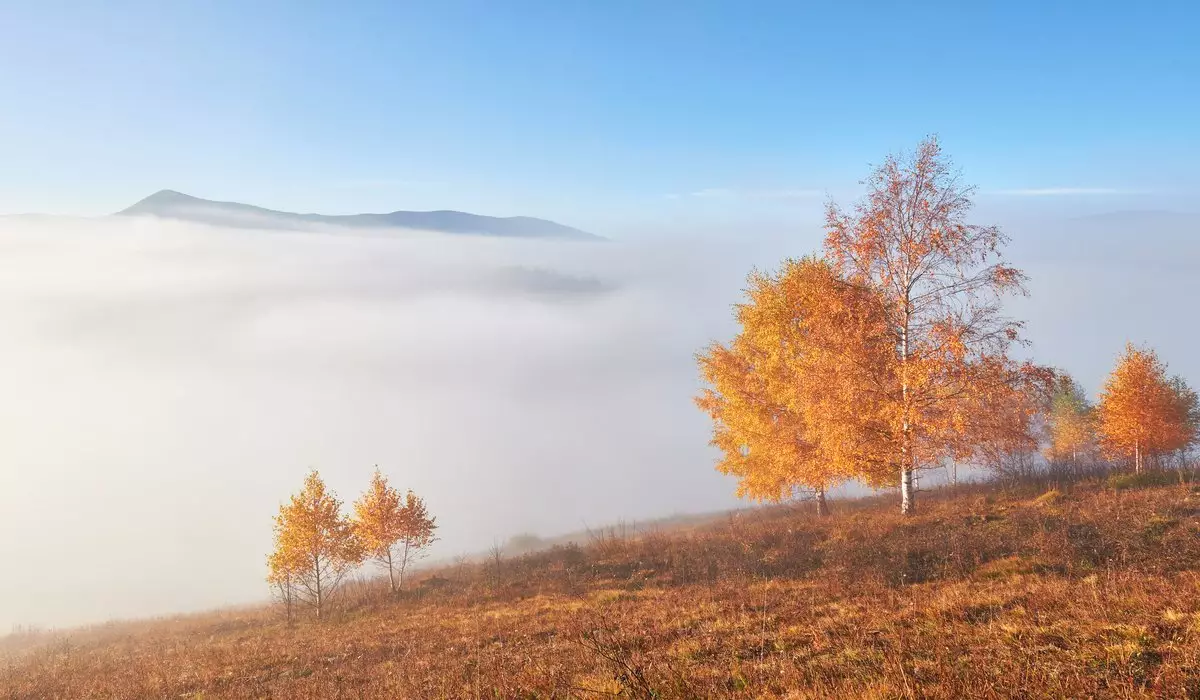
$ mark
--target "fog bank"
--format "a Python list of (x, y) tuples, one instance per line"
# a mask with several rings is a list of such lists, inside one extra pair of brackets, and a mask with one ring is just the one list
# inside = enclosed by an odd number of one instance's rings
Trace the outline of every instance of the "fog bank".
[(57, 624), (182, 610), (261, 598), (272, 514), (314, 465), (347, 503), (355, 498), (377, 463), (396, 486), (423, 494), (442, 526), (434, 554), (447, 557), (520, 532), (557, 533), (599, 523), (731, 505), (733, 484), (712, 470), (703, 417), (689, 403), (698, 383), (691, 355), (710, 338), (729, 334), (729, 305), (751, 260), (743, 245), (579, 244), (433, 236), (349, 236), (220, 229), (155, 220), (0, 220), (0, 309), (6, 324), (0, 366), (5, 391), (0, 399), (0, 561), (17, 574), (0, 578), (0, 624)]
[[(12, 624), (56, 625), (186, 610), (261, 599), (272, 515), (314, 465), (348, 505), (378, 464), (396, 486), (423, 494), (442, 527), (434, 555), (447, 557), (525, 532), (551, 535), (598, 524), (735, 506), (733, 482), (713, 471), (706, 418), (690, 403), (699, 386), (692, 356), (705, 343), (732, 333), (731, 310), (749, 268), (815, 250), (818, 231), (611, 243), (562, 243), (414, 234), (407, 237), (217, 229), (150, 219), (0, 219), (0, 382), (0, 563), (0, 632)], [(1013, 302), (1013, 313), (1026, 319), (1036, 358), (1075, 370), (1093, 390), (1127, 338), (1157, 346), (1174, 370), (1200, 380), (1190, 302), (1200, 291), (1193, 219), (1185, 219), (1160, 240), (1122, 224), (1109, 231), (1099, 223), (1013, 227), (1013, 260), (1032, 275), (1030, 299)]]

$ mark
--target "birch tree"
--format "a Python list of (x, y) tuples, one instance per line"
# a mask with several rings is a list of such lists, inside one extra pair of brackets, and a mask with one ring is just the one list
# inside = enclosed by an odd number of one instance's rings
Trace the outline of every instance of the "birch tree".
[(353, 505), (354, 514), (353, 525), (366, 555), (387, 571), (390, 590), (394, 593), (399, 589), (397, 546), (405, 535), (406, 514), (404, 506), (404, 499), (396, 489), (391, 487), (377, 467), (367, 490)]
[(978, 410), (980, 397), (1004, 389), (1014, 375), (1008, 352), (1011, 344), (1018, 341), (1021, 324), (1002, 316), (1001, 299), (1009, 293), (1023, 293), (1024, 274), (1004, 262), (1001, 251), (1008, 239), (998, 227), (970, 224), (966, 219), (972, 205), (973, 189), (962, 185), (934, 137), (922, 142), (911, 156), (889, 157), (868, 177), (866, 197), (848, 213), (831, 202), (827, 209), (825, 252), (835, 268), (850, 281), (879, 291), (897, 369), (888, 386), (875, 388), (889, 428), (880, 438), (890, 442), (901, 491), (901, 512), (908, 515), (915, 510), (914, 472), (969, 453), (971, 446), (963, 443), (969, 410)]
[(363, 560), (363, 550), (356, 537), (351, 522), (341, 513), (342, 503), (327, 488), (316, 470), (312, 470), (306, 478), (302, 490), (281, 506), (275, 520), (274, 533), (275, 549), (268, 559), (269, 573), (268, 579), (277, 585), (285, 585), (290, 600), (294, 594), (296, 601), (308, 603), (315, 611), (319, 620), (325, 615), (331, 598), (346, 575), (355, 569)]
[(1148, 460), (1154, 460), (1163, 454), (1186, 449), (1195, 442), (1197, 434), (1197, 400), (1195, 392), (1179, 377), (1167, 377), (1165, 364), (1152, 349), (1127, 344), (1114, 369), (1103, 385), (1097, 410), (1101, 445), (1112, 457), (1131, 458), (1135, 473), (1140, 473)]
[(427, 555), (430, 547), (437, 541), (436, 531), (437, 529), (436, 518), (430, 514), (424, 501), (410, 490), (406, 494), (401, 513), (401, 534), (397, 547), (398, 551), (397, 568), (399, 585), (402, 586), (405, 574), (413, 563)]
[(1052, 464), (1070, 464), (1072, 468), (1077, 468), (1081, 458), (1086, 460), (1093, 456), (1097, 445), (1095, 410), (1083, 390), (1069, 374), (1059, 372), (1051, 396), (1046, 421), (1047, 444), (1044, 457)]

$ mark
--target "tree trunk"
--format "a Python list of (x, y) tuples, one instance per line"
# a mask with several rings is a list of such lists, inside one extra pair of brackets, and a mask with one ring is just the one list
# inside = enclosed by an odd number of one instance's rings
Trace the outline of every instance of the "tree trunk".
[(1135, 474), (1140, 474), (1141, 470), (1142, 463), (1142, 459), (1140, 447), (1140, 441), (1135, 441)]
[(404, 540), (404, 547), (399, 568), (399, 586), (403, 588), (404, 577), (408, 562), (410, 540), (406, 537)]
[(293, 586), (290, 574), (285, 574), (284, 580), (281, 586), (281, 590), (285, 606), (286, 620), (287, 626), (291, 627), (293, 623), (293, 605), (294, 593)]
[(816, 498), (817, 512), (818, 516), (823, 517), (830, 515), (830, 511), (827, 503), (825, 491), (824, 489), (818, 489), (815, 494)]
[(900, 479), (901, 483), (901, 515), (912, 515), (915, 509), (913, 485), (912, 451), (911, 447), (912, 429), (910, 418), (910, 402), (908, 378), (909, 342), (908, 333), (909, 313), (906, 306), (904, 326), (901, 332), (901, 364), (902, 418)]
[(319, 557), (314, 557), (315, 602), (316, 614), (318, 620), (322, 620), (323, 604), (323, 593), (321, 583), (321, 567)]
[(387, 563), (389, 575), (389, 583), (391, 592), (394, 593), (397, 591), (397, 583), (395, 578), (391, 548), (389, 545), (387, 552)]

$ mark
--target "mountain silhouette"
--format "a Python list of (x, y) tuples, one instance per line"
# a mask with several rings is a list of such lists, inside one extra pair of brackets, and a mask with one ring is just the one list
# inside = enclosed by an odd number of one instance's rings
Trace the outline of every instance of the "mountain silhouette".
[(366, 229), (403, 229), (502, 237), (583, 240), (600, 240), (599, 236), (548, 220), (530, 217), (491, 217), (450, 210), (420, 212), (416, 211), (397, 211), (379, 214), (328, 215), (277, 211), (241, 203), (206, 200), (171, 190), (162, 190), (115, 214), (119, 216), (151, 216), (221, 226), (278, 229), (305, 229), (331, 227)]

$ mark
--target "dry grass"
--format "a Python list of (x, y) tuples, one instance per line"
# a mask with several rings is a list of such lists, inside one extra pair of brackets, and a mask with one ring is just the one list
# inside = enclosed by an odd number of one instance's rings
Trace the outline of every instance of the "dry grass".
[(460, 565), (436, 572), (401, 599), (390, 599), (369, 585), (350, 590), (336, 620), (286, 627), (275, 610), (261, 609), (110, 626), (0, 644), (0, 698), (767, 697), (1149, 697), (1200, 698), (1200, 489), (1181, 485), (1114, 489), (1100, 481), (1059, 486), (977, 487), (927, 494), (921, 515), (906, 520), (894, 514), (891, 499), (837, 504), (834, 517), (822, 520), (790, 507), (760, 509), (682, 531), (599, 537), (587, 547), (564, 546), (499, 562)]

